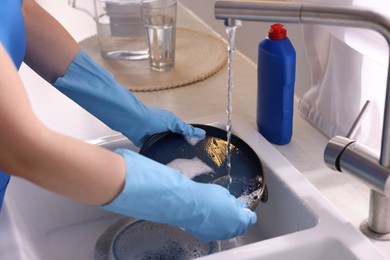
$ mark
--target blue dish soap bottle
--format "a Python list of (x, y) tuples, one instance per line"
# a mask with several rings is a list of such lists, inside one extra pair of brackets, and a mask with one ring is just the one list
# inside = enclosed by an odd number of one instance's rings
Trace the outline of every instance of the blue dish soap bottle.
[(287, 31), (283, 24), (272, 24), (269, 29), (268, 36), (259, 43), (258, 52), (258, 71), (257, 122), (258, 130), (269, 142), (280, 145), (288, 144), (291, 141), (293, 124), (294, 88), (295, 81), (296, 53), (294, 48), (287, 36)]

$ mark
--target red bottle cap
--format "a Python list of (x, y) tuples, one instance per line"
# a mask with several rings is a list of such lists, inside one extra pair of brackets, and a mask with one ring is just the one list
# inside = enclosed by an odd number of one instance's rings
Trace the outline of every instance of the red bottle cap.
[(273, 40), (281, 40), (287, 37), (287, 31), (284, 26), (283, 24), (278, 23), (270, 26), (268, 33), (268, 37)]

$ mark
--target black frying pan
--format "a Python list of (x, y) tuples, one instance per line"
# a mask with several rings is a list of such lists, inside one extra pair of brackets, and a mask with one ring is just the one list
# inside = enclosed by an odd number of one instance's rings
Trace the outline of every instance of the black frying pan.
[[(226, 187), (228, 186), (226, 161), (227, 131), (208, 125), (193, 124), (193, 125), (206, 131), (206, 138), (195, 145), (190, 144), (183, 136), (169, 132), (157, 134), (148, 139), (141, 148), (140, 154), (159, 162), (163, 164), (167, 164), (178, 158), (185, 159), (190, 159), (197, 157), (204, 163), (213, 169), (213, 172), (197, 176), (192, 180), (203, 183), (215, 183)], [(244, 194), (248, 194), (254, 191), (258, 191), (248, 207), (253, 210), (255, 209), (260, 200), (265, 202), (267, 198), (267, 194), (265, 184), (265, 178), (261, 162), (257, 155), (250, 146), (238, 137), (232, 134), (231, 137), (231, 176), (233, 180), (229, 185), (229, 192), (237, 198)]]

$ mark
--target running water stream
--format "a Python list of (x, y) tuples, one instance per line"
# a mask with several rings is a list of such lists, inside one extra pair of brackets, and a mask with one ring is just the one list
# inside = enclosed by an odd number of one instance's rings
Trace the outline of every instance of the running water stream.
[[(233, 181), (231, 174), (231, 146), (232, 124), (232, 112), (233, 108), (232, 104), (233, 80), (234, 55), (235, 49), (235, 37), (237, 28), (241, 26), (241, 21), (237, 20), (231, 25), (227, 25), (226, 29), (228, 40), (228, 69), (227, 92), (227, 110), (226, 108), (227, 116), (227, 122), (226, 126), (227, 136), (227, 144), (226, 148), (227, 160), (226, 168), (227, 172), (227, 176), (224, 181), (227, 183), (227, 188), (230, 192), (230, 187)], [(261, 196), (263, 190), (258, 189), (249, 194), (245, 193), (241, 195), (238, 199), (245, 203), (246, 205), (250, 205)]]
[(226, 30), (228, 38), (228, 70), (227, 93), (227, 110), (226, 108), (227, 116), (227, 122), (226, 126), (227, 136), (227, 147), (226, 145), (227, 162), (226, 167), (228, 180), (227, 181), (227, 187), (230, 191), (230, 186), (232, 182), (231, 171), (231, 144), (232, 118), (231, 120), (233, 107), (232, 105), (233, 79), (234, 53), (235, 49), (235, 39), (236, 29), (242, 24), (238, 20), (234, 25), (230, 26), (226, 26)]
[[(230, 190), (230, 186), (232, 182), (231, 171), (231, 147), (232, 115), (233, 107), (232, 103), (233, 87), (233, 72), (234, 60), (235, 42), (235, 38), (236, 30), (241, 24), (239, 20), (232, 26), (226, 26), (226, 30), (228, 39), (228, 64), (227, 97), (227, 107), (226, 111), (227, 115), (227, 122), (226, 126), (227, 136), (227, 147), (226, 145), (227, 162), (226, 167), (228, 180), (227, 181), (227, 189)], [(220, 251), (226, 250), (232, 248), (238, 247), (242, 244), (240, 240), (236, 237), (225, 241), (217, 241), (218, 246)]]

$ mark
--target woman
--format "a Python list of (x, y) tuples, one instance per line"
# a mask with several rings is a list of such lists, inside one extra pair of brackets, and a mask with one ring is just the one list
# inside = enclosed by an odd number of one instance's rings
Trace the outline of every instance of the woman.
[(13, 175), (26, 179), (56, 193), (121, 214), (147, 220), (175, 225), (183, 228), (204, 242), (231, 238), (243, 234), (248, 227), (256, 222), (256, 214), (247, 209), (225, 189), (217, 185), (196, 183), (167, 167), (131, 151), (122, 149), (112, 152), (57, 133), (45, 127), (33, 113), (21, 81), (17, 73), (17, 69), (23, 61), (46, 80), (113, 129), (121, 132), (139, 147), (152, 134), (169, 130), (187, 136), (203, 138), (204, 132), (185, 123), (168, 111), (145, 106), (128, 91), (117, 83), (112, 76), (88, 56), (57, 21), (32, 0), (3, 0), (0, 14), (0, 169)]

